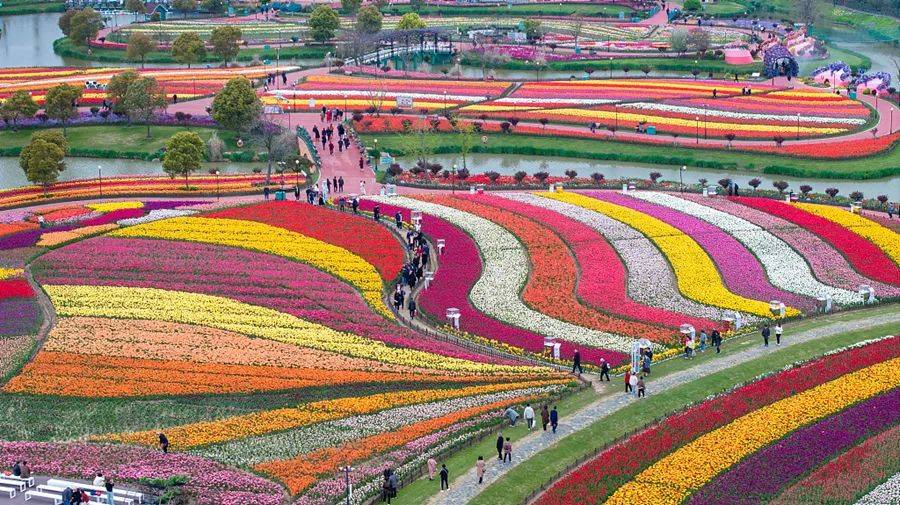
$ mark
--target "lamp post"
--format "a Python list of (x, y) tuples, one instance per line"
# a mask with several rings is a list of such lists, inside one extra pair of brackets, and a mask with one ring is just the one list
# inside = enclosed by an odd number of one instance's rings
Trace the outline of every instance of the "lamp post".
[(800, 120), (801, 114), (799, 113), (797, 113), (797, 122), (796, 139), (799, 140), (800, 136)]
[(281, 180), (281, 189), (284, 189), (284, 179), (285, 167), (286, 163), (283, 161), (279, 161), (278, 164), (280, 170)]
[(684, 188), (683, 181), (683, 175), (686, 170), (687, 166), (682, 166), (679, 171), (679, 182), (680, 180), (679, 192), (683, 192)]
[(102, 168), (99, 164), (98, 167), (98, 182), (100, 197), (102, 197)]
[(350, 480), (349, 476), (351, 471), (353, 471), (353, 468), (349, 466), (344, 466), (339, 468), (345, 475), (345, 483), (347, 495), (346, 496), (346, 505), (350, 505), (352, 493), (350, 485)]
[(455, 194), (455, 182), (458, 170), (458, 166), (455, 162), (452, 166), (452, 175), (453, 179), (451, 181), (451, 192)]
[(614, 115), (615, 113), (614, 128), (613, 135), (615, 135), (615, 130), (619, 129), (618, 128), (618, 105), (616, 102), (614, 105)]
[(708, 110), (704, 104), (704, 139), (706, 140), (708, 137)]
[(219, 179), (220, 171), (215, 169), (214, 174), (216, 178), (216, 190), (217, 200), (219, 200), (220, 196), (220, 192)]
[(609, 57), (609, 74), (610, 80), (612, 77), (612, 67), (613, 57)]
[(295, 164), (296, 184), (296, 185), (299, 190), (299, 181), (300, 171), (299, 164), (300, 166), (300, 161), (299, 159), (295, 159)]
[(695, 116), (695, 131), (696, 143), (699, 144), (699, 116)]

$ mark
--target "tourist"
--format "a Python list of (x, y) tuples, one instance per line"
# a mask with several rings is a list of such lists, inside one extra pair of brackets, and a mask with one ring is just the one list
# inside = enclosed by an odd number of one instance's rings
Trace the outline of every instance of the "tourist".
[(478, 484), (482, 484), (485, 471), (485, 462), (483, 456), (479, 455), (476, 464), (476, 475), (478, 478)]
[(334, 143), (329, 141), (328, 144), (329, 154), (333, 156), (334, 150)]
[(507, 461), (511, 462), (512, 458), (511, 454), (512, 450), (512, 445), (509, 437), (506, 437), (505, 442), (503, 448), (504, 455), (503, 462), (507, 462)]
[(106, 482), (105, 478), (102, 473), (103, 472), (97, 472), (92, 484), (95, 486), (100, 487), (104, 487)]
[(314, 139), (317, 141), (319, 141), (320, 137), (320, 135), (318, 127), (315, 125), (314, 125), (312, 130), (314, 135)]
[(643, 375), (641, 375), (638, 380), (637, 384), (638, 398), (646, 397), (645, 396), (645, 385)]
[(713, 99), (717, 98), (717, 89), (714, 88), (712, 91), (712, 97)]
[(631, 369), (629, 368), (625, 373), (624, 377), (625, 387), (625, 391), (627, 395), (631, 390), (631, 384), (630, 380), (631, 376)]
[(503, 454), (504, 438), (501, 432), (498, 437), (496, 441), (496, 447), (498, 454), (498, 460), (502, 461), (503, 457)]
[(715, 348), (718, 355), (721, 351), (722, 338), (719, 331), (714, 329), (712, 332), (712, 344)]
[(542, 424), (543, 431), (547, 431), (547, 427), (549, 423), (550, 419), (549, 411), (546, 404), (542, 406), (540, 413)]
[(397, 496), (398, 484), (396, 473), (394, 470), (390, 470), (389, 483), (389, 498), (388, 503), (390, 503), (390, 498), (393, 498)]
[(391, 473), (390, 469), (384, 469), (383, 472), (382, 495), (382, 503), (386, 502), (390, 503), (391, 498), (390, 477)]
[(580, 352), (576, 349), (574, 352), (572, 373), (575, 374), (577, 369), (577, 375), (580, 376), (583, 372), (581, 364), (581, 359)]
[(31, 470), (27, 462), (23, 460), (21, 463), (20, 468), (20, 477), (24, 479), (29, 479), (31, 476)]
[(375, 205), (373, 209), (373, 216), (375, 221), (380, 221), (380, 207), (379, 205)]
[(771, 332), (768, 323), (765, 323), (761, 331), (761, 334), (763, 338), (764, 343), (764, 347), (768, 347), (769, 343), (769, 339)]
[(365, 196), (366, 195), (367, 195), (365, 182), (366, 181), (362, 180), (360, 182), (360, 194)]
[(631, 391), (633, 396), (637, 396), (638, 375), (636, 371), (632, 371), (629, 379), (629, 383)]
[(443, 464), (440, 472), (441, 490), (442, 492), (446, 489), (449, 490), (449, 472), (445, 464)]
[(20, 461), (16, 461), (13, 466), (12, 469), (12, 475), (16, 477), (20, 477), (21, 475), (21, 463)]
[(162, 432), (158, 432), (158, 436), (159, 444), (160, 448), (163, 453), (168, 453), (169, 441), (166, 435)]
[(297, 201), (299, 201), (300, 193), (300, 188), (298, 184), (294, 189), (295, 199)]
[(338, 139), (338, 144), (337, 142), (339, 152), (343, 152), (343, 145), (344, 145), (341, 139)]
[(779, 322), (775, 325), (774, 329), (776, 341), (776, 345), (780, 345), (781, 343), (781, 338), (783, 333), (783, 329), (781, 323)]
[(329, 193), (332, 192), (332, 188), (331, 181), (330, 179), (326, 178), (326, 186)]
[(341, 192), (341, 194), (344, 190), (344, 181), (342, 176), (341, 175), (338, 179), (339, 187), (339, 192)]
[(643, 356), (642, 369), (642, 373), (648, 376), (651, 372), (651, 363), (652, 359), (650, 354), (646, 354)]
[(558, 413), (557, 408), (555, 405), (550, 412), (550, 421), (553, 434), (556, 433), (558, 425)]
[(72, 503), (74, 492), (70, 487), (67, 487), (61, 492), (62, 502), (63, 505), (68, 505)]
[(894, 202), (889, 202), (887, 206), (887, 212), (889, 219), (893, 219), (893, 216), (895, 212)]
[(264, 199), (268, 201), (269, 197), (270, 192), (268, 186), (265, 186), (263, 190)]
[(353, 198), (351, 202), (353, 213), (358, 215), (358, 212), (359, 202), (357, 198)]
[(115, 505), (114, 493), (113, 488), (114, 490), (113, 481), (106, 481), (105, 485), (106, 493), (106, 498), (109, 505)]
[(518, 414), (512, 406), (510, 406), (505, 410), (504, 414), (509, 420), (509, 425), (514, 427), (516, 423), (519, 416)]
[(344, 138), (343, 137), (345, 133), (345, 129), (343, 125), (344, 124), (339, 124), (337, 128), (338, 134), (340, 138)]
[(362, 157), (361, 156), (358, 163), (360, 171), (362, 171), (364, 167), (364, 158)]
[(523, 416), (526, 422), (528, 429), (531, 430), (534, 428), (535, 414), (533, 408), (528, 403), (523, 412)]
[(416, 308), (416, 303), (413, 297), (411, 296), (410, 296), (407, 307), (409, 311), (410, 320), (411, 319), (415, 319), (416, 312), (417, 306)]
[(402, 215), (400, 211), (395, 212), (395, 219), (396, 227), (399, 229), (403, 228), (402, 227)]
[(610, 368), (608, 363), (606, 362), (604, 358), (600, 358), (600, 381), (602, 382), (605, 376), (608, 383), (610, 380), (609, 372)]
[(434, 480), (434, 476), (436, 471), (436, 464), (437, 466), (436, 460), (432, 457), (430, 457), (427, 462), (429, 480), (432, 481)]
[(173, 104), (177, 104), (178, 102), (178, 98), (177, 94), (173, 94)]
[(703, 329), (700, 333), (700, 343), (699, 352), (704, 352), (704, 351), (706, 347), (707, 337), (708, 339), (707, 334), (705, 329)]

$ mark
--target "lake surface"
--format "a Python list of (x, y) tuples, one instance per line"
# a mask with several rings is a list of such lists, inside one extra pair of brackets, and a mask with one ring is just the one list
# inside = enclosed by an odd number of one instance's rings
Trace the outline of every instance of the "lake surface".
[[(660, 172), (665, 180), (678, 182), (679, 178), (679, 167), (585, 160), (579, 159), (536, 156), (483, 154), (475, 153), (467, 156), (467, 165), (472, 173), (481, 173), (492, 170), (505, 175), (511, 175), (518, 171), (526, 171), (529, 175), (541, 170), (556, 176), (564, 176), (566, 170), (576, 170), (580, 176), (586, 177), (595, 172), (601, 173), (608, 179), (631, 178), (649, 179), (649, 172)], [(750, 179), (759, 178), (763, 181), (760, 188), (772, 189), (772, 181), (783, 180), (789, 182), (789, 188), (799, 192), (799, 185), (808, 184), (812, 186), (814, 192), (823, 193), (826, 188), (837, 187), (844, 196), (858, 190), (868, 197), (885, 194), (895, 200), (900, 199), (900, 177), (885, 179), (862, 181), (799, 178), (776, 176), (740, 171), (731, 171), (690, 168), (684, 174), (684, 183), (696, 184), (700, 178), (706, 178), (712, 186), (722, 178), (729, 177), (736, 181), (741, 188), (751, 189), (747, 183)], [(451, 167), (454, 163), (461, 167), (463, 162), (460, 157), (455, 155), (438, 155), (431, 158), (445, 167)], [(412, 166), (412, 160), (400, 158), (402, 166)]]

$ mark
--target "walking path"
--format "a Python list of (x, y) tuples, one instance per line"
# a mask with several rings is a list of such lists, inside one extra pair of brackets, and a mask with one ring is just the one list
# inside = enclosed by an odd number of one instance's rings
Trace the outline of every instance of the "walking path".
[[(638, 400), (617, 390), (623, 385), (618, 380), (609, 383), (606, 396), (574, 413), (561, 412), (557, 433), (539, 431), (520, 440), (513, 448), (513, 462), (501, 463), (491, 457), (487, 463), (484, 484), (478, 485), (474, 467), (451, 483), (450, 489), (432, 497), (428, 504), (457, 505), (469, 502), (491, 483), (495, 482), (521, 463), (558, 442), (562, 438), (586, 428), (595, 422), (620, 410)], [(747, 362), (764, 356), (779, 349), (842, 333), (894, 323), (900, 323), (900, 312), (875, 315), (859, 320), (835, 322), (826, 326), (786, 336), (781, 347), (764, 348), (754, 343), (747, 349), (673, 373), (647, 383), (647, 395), (663, 393), (703, 377)]]

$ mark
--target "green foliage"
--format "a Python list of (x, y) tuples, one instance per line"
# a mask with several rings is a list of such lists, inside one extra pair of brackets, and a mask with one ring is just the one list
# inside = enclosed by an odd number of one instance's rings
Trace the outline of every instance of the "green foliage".
[(147, 9), (143, 0), (126, 0), (125, 4), (124, 6), (126, 10), (135, 14), (145, 14)]
[(58, 21), (58, 25), (63, 34), (68, 37), (71, 31), (71, 26), (72, 18), (79, 12), (76, 10), (66, 10), (66, 12), (60, 17)]
[(422, 29), (426, 28), (426, 24), (417, 13), (411, 12), (403, 15), (397, 25), (397, 29), (404, 30)]
[(156, 48), (156, 46), (151, 40), (149, 36), (141, 32), (134, 32), (129, 37), (126, 52), (126, 56), (131, 60), (140, 60), (143, 69), (144, 64), (144, 60), (147, 54)]
[(690, 12), (695, 12), (700, 10), (702, 5), (700, 0), (685, 0), (683, 6), (684, 10)]
[(533, 42), (540, 39), (543, 35), (542, 32), (541, 21), (536, 19), (530, 18), (523, 22), (526, 37), (529, 41)]
[(324, 42), (333, 38), (337, 29), (340, 27), (340, 19), (338, 15), (332, 8), (327, 5), (318, 5), (312, 12), (307, 23), (309, 27), (312, 38), (318, 42)]
[(69, 29), (67, 36), (77, 45), (86, 45), (89, 40), (95, 38), (100, 29), (104, 26), (101, 15), (93, 9), (89, 7), (74, 14), (71, 18)]
[(382, 29), (383, 19), (382, 15), (374, 6), (365, 6), (360, 9), (356, 18), (356, 28), (364, 33), (373, 34), (378, 32)]
[(671, 50), (679, 54), (684, 53), (688, 47), (688, 31), (683, 28), (676, 28), (671, 32), (669, 42)]
[(78, 100), (82, 94), (83, 89), (67, 84), (60, 84), (48, 90), (45, 96), (45, 102), (44, 107), (45, 111), (49, 117), (61, 121), (63, 125), (63, 132), (65, 133), (67, 120), (77, 116), (78, 112), (76, 105)]
[(227, 5), (224, 0), (201, 0), (201, 8), (203, 11), (215, 14), (221, 14), (225, 12)]
[(225, 128), (236, 131), (246, 131), (257, 121), (262, 112), (262, 105), (249, 80), (243, 77), (237, 77), (228, 81), (224, 87), (216, 95), (212, 103), (212, 117)]
[(124, 98), (124, 105), (131, 120), (145, 122), (147, 127), (147, 138), (151, 138), (151, 122), (156, 111), (165, 108), (166, 104), (166, 99), (163, 91), (156, 81), (153, 77), (140, 77), (129, 85)]
[(141, 77), (136, 70), (128, 70), (127, 71), (114, 75), (108, 83), (106, 92), (108, 101), (112, 103), (113, 111), (119, 114), (128, 114), (127, 105), (124, 100), (126, 94), (130, 85)]
[(204, 42), (196, 32), (182, 32), (173, 42), (171, 48), (171, 52), (174, 59), (178, 62), (187, 65), (190, 69), (190, 65), (202, 61), (206, 58), (206, 50)]
[(204, 143), (197, 133), (187, 131), (183, 131), (172, 136), (167, 143), (165, 156), (163, 160), (163, 170), (172, 177), (180, 176), (184, 176), (186, 187), (189, 173), (199, 170), (204, 157)]
[(226, 63), (235, 58), (239, 52), (239, 42), (242, 36), (241, 30), (234, 26), (220, 26), (213, 30), (210, 37), (210, 42), (212, 46), (212, 52)]
[(21, 90), (13, 93), (0, 107), (0, 114), (6, 122), (11, 122), (14, 126), (20, 118), (28, 118), (34, 116), (39, 107), (34, 101), (31, 96), (27, 91)]
[(31, 140), (22, 150), (19, 161), (20, 166), (24, 171), (29, 182), (43, 185), (46, 193), (48, 186), (56, 181), (60, 172), (65, 168), (64, 159), (68, 145), (64, 136), (57, 130), (38, 131), (32, 135)]
[(341, 9), (343, 13), (348, 14), (354, 14), (359, 10), (363, 0), (341, 0)]
[(196, 11), (197, 5), (195, 0), (172, 0), (171, 4), (174, 9), (178, 11), (183, 13), (185, 17), (188, 12)]

